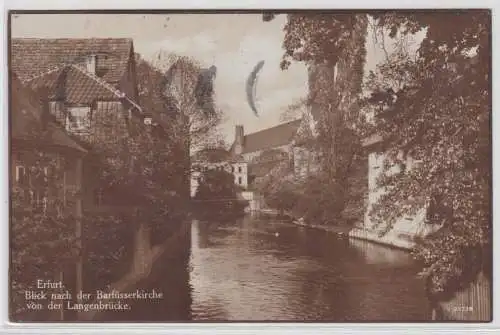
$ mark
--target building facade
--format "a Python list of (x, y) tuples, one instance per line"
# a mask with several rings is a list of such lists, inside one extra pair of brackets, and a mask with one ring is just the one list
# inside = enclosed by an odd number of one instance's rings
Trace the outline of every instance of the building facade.
[[(74, 242), (77, 249), (81, 248), (83, 199), (82, 195), (83, 185), (83, 162), (88, 152), (87, 148), (67, 134), (63, 128), (48, 117), (49, 111), (48, 101), (29, 88), (22, 85), (15, 73), (11, 73), (10, 90), (10, 106), (9, 111), (11, 123), (10, 161), (11, 222), (11, 229), (16, 233), (25, 233), (24, 229), (33, 230), (33, 226), (19, 225), (19, 214), (22, 221), (35, 215), (31, 210), (45, 214), (59, 215), (73, 218), (71, 221), (74, 226), (76, 241)], [(67, 264), (61, 264), (62, 268), (60, 274), (68, 275), (75, 278), (74, 286), (77, 291), (82, 289), (83, 268), (81, 256), (75, 263)], [(11, 270), (15, 281), (25, 281), (24, 275), (19, 275), (18, 270)], [(12, 246), (12, 253), (30, 253), (24, 249), (18, 250), (14, 242)], [(56, 260), (58, 255), (52, 254), (42, 255)], [(67, 285), (72, 287), (73, 283), (69, 281)], [(31, 224), (38, 224), (35, 219)], [(22, 263), (17, 265), (23, 267)]]
[[(138, 95), (133, 41), (125, 38), (85, 39), (12, 39), (11, 55), (12, 67), (22, 84), (46, 97), (50, 114), (54, 121), (70, 135), (91, 146), (98, 145), (104, 141), (117, 141), (128, 136), (135, 131), (142, 131), (146, 120), (142, 109), (137, 102)], [(88, 155), (82, 165), (84, 182), (83, 197), (84, 208), (91, 209), (102, 206), (106, 201), (96, 177), (96, 169), (99, 169), (99, 163), (93, 159), (93, 155)]]
[(245, 135), (243, 126), (238, 124), (235, 128), (235, 138), (230, 150), (233, 156), (239, 156), (247, 165), (247, 169), (242, 168), (235, 177), (240, 177), (247, 180), (246, 187), (250, 189), (254, 182), (268, 174), (270, 170), (281, 162), (287, 161), (292, 167), (294, 159), (293, 152), (294, 144), (294, 140), (302, 120), (295, 120), (290, 122), (285, 123), (256, 132)]
[(137, 102), (138, 96), (133, 43), (131, 39), (12, 39), (12, 66), (23, 83), (35, 90), (44, 90), (48, 96), (51, 112), (59, 123), (69, 132), (80, 136), (91, 143), (103, 136), (113, 137), (119, 132), (124, 131), (128, 121), (143, 121), (141, 117), (142, 111)]
[[(11, 176), (12, 186), (21, 188), (29, 191), (28, 201), (35, 205), (45, 207), (49, 202), (51, 196), (64, 200), (71, 194), (77, 194), (82, 187), (82, 162), (88, 151), (79, 143), (73, 139), (57, 124), (46, 118), (44, 114), (48, 113), (46, 101), (29, 88), (24, 86), (13, 72), (11, 80), (11, 106), (10, 111), (11, 121)], [(31, 171), (37, 160), (35, 156), (39, 151), (57, 163), (55, 167), (48, 165), (43, 167), (44, 173), (48, 176), (55, 168), (63, 170), (59, 181), (61, 188), (58, 194), (47, 194), (36, 188)], [(73, 215), (81, 216), (81, 198), (76, 196), (74, 206), (70, 209)]]
[[(408, 215), (398, 218), (391, 230), (381, 237), (377, 234), (386, 227), (379, 227), (375, 221), (371, 216), (371, 211), (373, 207), (384, 193), (386, 189), (377, 182), (382, 173), (385, 173), (384, 164), (387, 160), (387, 156), (385, 152), (383, 139), (377, 135), (366, 138), (363, 142), (363, 146), (367, 157), (368, 173), (366, 180), (368, 187), (368, 194), (365, 211), (364, 220), (359, 227), (369, 234), (372, 234), (371, 238), (400, 247), (409, 248), (413, 247), (415, 238), (418, 237), (423, 237), (440, 228), (426, 223), (426, 217), (428, 206), (424, 206), (413, 215)], [(407, 169), (412, 169), (418, 162), (408, 156), (405, 164)], [(399, 170), (399, 166), (393, 166), (387, 173), (397, 173)]]

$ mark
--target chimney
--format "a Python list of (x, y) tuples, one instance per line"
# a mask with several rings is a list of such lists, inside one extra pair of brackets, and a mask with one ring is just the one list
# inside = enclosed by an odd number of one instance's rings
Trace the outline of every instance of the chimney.
[(242, 153), (243, 149), (244, 134), (244, 130), (243, 125), (236, 125), (235, 128), (235, 147), (234, 145), (235, 154), (239, 155), (240, 154)]
[(96, 74), (96, 70), (97, 56), (95, 55), (89, 55), (87, 58), (87, 63), (86, 65), (87, 71), (93, 74)]

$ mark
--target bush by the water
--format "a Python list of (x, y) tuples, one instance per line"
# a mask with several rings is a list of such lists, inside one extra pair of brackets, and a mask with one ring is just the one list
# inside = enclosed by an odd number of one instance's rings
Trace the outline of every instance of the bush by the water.
[(193, 200), (193, 212), (197, 217), (205, 219), (215, 219), (220, 220), (222, 219), (236, 217), (244, 213), (244, 209), (249, 203), (243, 199), (239, 199), (239, 192), (241, 188), (234, 184), (234, 178), (232, 174), (222, 170), (208, 170), (201, 175), (198, 188)]

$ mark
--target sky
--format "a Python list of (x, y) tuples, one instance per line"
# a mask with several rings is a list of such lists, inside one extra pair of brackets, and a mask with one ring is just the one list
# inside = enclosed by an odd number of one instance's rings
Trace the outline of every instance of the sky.
[[(225, 121), (221, 128), (227, 142), (232, 142), (235, 125), (242, 124), (246, 134), (280, 124), (280, 116), (287, 106), (298, 101), (307, 95), (307, 70), (303, 63), (293, 63), (288, 70), (281, 70), (279, 64), (283, 54), (282, 43), (284, 36), (283, 28), (286, 21), (286, 15), (277, 16), (275, 20), (263, 23), (261, 14), (69, 14), (24, 14), (14, 16), (12, 20), (12, 37), (63, 38), (124, 37), (133, 38), (135, 51), (139, 53), (146, 59), (152, 59), (160, 52), (169, 52), (192, 57), (207, 67), (214, 65), (218, 68), (215, 86), (217, 103), (225, 115)], [(256, 99), (260, 117), (254, 115), (246, 100), (245, 87), (246, 80), (255, 65), (262, 60), (266, 61), (258, 79)], [(367, 39), (367, 60), (364, 72), (374, 68), (376, 63), (382, 60), (381, 50), (369, 32)]]

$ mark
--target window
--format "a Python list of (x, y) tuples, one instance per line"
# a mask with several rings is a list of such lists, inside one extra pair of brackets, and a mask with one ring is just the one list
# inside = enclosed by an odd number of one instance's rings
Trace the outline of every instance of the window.
[(234, 170), (234, 166), (231, 166), (231, 173), (234, 173), (235, 169)]
[(49, 104), (50, 113), (55, 116), (57, 122), (64, 126), (65, 126), (66, 122), (66, 118), (64, 113), (63, 102), (57, 101), (50, 101)]
[(44, 190), (39, 190), (33, 189), (35, 190), (30, 191), (31, 195), (31, 199), (33, 204), (36, 208), (42, 209), (45, 211), (47, 208), (47, 204), (48, 200)]
[(242, 169), (240, 165), (238, 168), (238, 172), (241, 173), (242, 171)]
[(26, 171), (24, 166), (16, 166), (15, 173), (15, 181), (21, 185), (25, 185), (27, 182), (27, 178)]
[(76, 132), (89, 130), (90, 126), (90, 114), (91, 110), (90, 107), (72, 107), (68, 109), (66, 124), (66, 129), (69, 131), (76, 131)]
[[(49, 170), (48, 166), (43, 168), (43, 181), (34, 179), (37, 175), (32, 175), (29, 168), (18, 164), (15, 168), (15, 181), (21, 188), (26, 200), (33, 206), (44, 211), (47, 209), (48, 203), (48, 195), (46, 190), (44, 184), (48, 182)], [(39, 185), (40, 181), (43, 184)]]
[(242, 183), (242, 178), (240, 177), (238, 177), (238, 184), (241, 185)]

